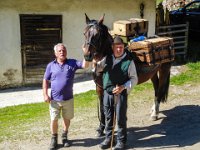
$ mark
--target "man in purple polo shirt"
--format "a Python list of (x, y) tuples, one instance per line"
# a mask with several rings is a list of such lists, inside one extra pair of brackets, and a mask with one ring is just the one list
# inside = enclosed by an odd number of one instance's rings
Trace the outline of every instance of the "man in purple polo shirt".
[[(57, 147), (58, 129), (58, 118), (60, 117), (60, 113), (62, 112), (63, 124), (62, 143), (64, 147), (68, 147), (70, 146), (70, 142), (69, 142), (67, 137), (68, 129), (70, 125), (70, 121), (74, 116), (74, 112), (73, 91), (73, 83), (75, 72), (78, 69), (87, 68), (89, 65), (89, 61), (83, 60), (84, 61), (80, 61), (73, 59), (68, 59), (67, 56), (67, 50), (65, 45), (61, 43), (58, 43), (58, 44), (54, 46), (54, 52), (56, 57), (57, 58), (48, 64), (44, 75), (43, 84), (43, 93), (45, 102), (49, 103), (50, 109), (51, 125), (51, 131), (52, 135), (50, 147), (51, 150), (56, 148)], [(49, 80), (51, 83), (51, 96), (48, 95), (48, 88)], [(85, 53), (85, 49), (83, 48), (84, 53)]]

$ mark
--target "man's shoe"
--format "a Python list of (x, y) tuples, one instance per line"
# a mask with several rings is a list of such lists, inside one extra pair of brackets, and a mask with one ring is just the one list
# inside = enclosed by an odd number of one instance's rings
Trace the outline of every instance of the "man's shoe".
[(51, 150), (55, 150), (57, 146), (57, 134), (53, 134), (51, 140), (51, 141), (49, 149)]
[(114, 150), (125, 150), (125, 143), (121, 142), (117, 142), (116, 147), (115, 145)]
[[(111, 147), (111, 139), (109, 138), (107, 138), (98, 146), (102, 149), (107, 149)], [(114, 139), (113, 141), (113, 146), (114, 144)]]
[(67, 132), (63, 132), (61, 137), (62, 139), (62, 141), (63, 147), (70, 147), (71, 145), (67, 137)]
[(96, 131), (96, 135), (94, 136), (98, 137), (101, 137), (105, 135), (102, 129), (97, 129)]

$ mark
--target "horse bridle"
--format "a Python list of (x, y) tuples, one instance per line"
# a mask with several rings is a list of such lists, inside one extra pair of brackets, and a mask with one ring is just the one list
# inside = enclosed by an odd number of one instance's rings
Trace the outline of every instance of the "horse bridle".
[[(102, 42), (100, 38), (101, 38), (102, 34), (101, 30), (102, 31), (103, 31), (102, 27), (96, 22), (91, 22), (93, 23), (89, 23), (87, 26), (87, 29), (84, 34), (86, 34), (92, 27), (99, 31), (100, 31), (98, 36), (96, 40), (96, 42), (100, 43), (97, 45), (94, 43), (93, 42), (95, 41), (90, 40), (90, 41), (86, 39), (85, 43), (88, 45), (92, 46), (95, 50), (96, 51), (92, 54), (95, 55), (99, 52), (100, 52), (100, 50)], [(97, 86), (101, 88), (103, 88), (103, 86), (98, 83), (97, 80), (98, 77), (97, 76), (96, 69), (94, 69), (93, 75), (94, 81)]]
[[(92, 40), (88, 41), (90, 40), (86, 40), (85, 43), (88, 45), (92, 46), (95, 50), (97, 52), (101, 51), (100, 50), (101, 44), (100, 36), (101, 38), (101, 32), (100, 32), (97, 40), (99, 43), (98, 48), (97, 46)], [(102, 30), (101, 26), (97, 23), (89, 23), (87, 26), (88, 28), (86, 32), (84, 34), (89, 31), (90, 28), (93, 27), (100, 31)]]

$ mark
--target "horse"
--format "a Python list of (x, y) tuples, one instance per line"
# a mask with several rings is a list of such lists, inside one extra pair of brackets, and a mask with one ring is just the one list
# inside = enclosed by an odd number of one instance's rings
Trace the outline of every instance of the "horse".
[[(109, 32), (108, 28), (107, 26), (103, 24), (104, 19), (104, 15), (98, 20), (91, 19), (90, 20), (86, 13), (85, 15), (86, 19), (86, 26), (84, 30), (85, 41), (84, 46), (84, 47), (93, 59), (94, 65), (93, 79), (96, 85), (96, 92), (98, 96), (99, 100), (100, 108), (99, 106), (100, 113), (100, 117), (98, 113), (100, 124), (105, 124), (105, 117), (103, 111), (103, 84), (102, 73), (96, 73), (95, 70), (95, 63), (99, 61), (104, 57), (108, 55), (112, 54), (112, 45), (113, 39)], [(165, 102), (167, 101), (170, 79), (170, 71), (172, 63), (170, 62), (163, 63), (154, 65), (147, 65), (138, 61), (133, 57), (135, 64), (138, 76), (138, 83), (136, 84), (141, 84), (149, 80), (149, 79), (152, 81), (153, 85), (155, 98), (154, 99), (154, 103), (151, 109), (151, 113), (150, 118), (153, 120), (158, 120), (159, 108), (161, 102)], [(127, 53), (129, 52), (128, 50)]]

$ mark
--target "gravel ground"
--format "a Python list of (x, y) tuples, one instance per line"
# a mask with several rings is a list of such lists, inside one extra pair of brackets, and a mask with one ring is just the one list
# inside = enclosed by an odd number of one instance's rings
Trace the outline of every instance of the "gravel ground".
[[(181, 87), (171, 86), (170, 89), (170, 93), (169, 98), (167, 103), (161, 105), (159, 117), (157, 121), (153, 121), (149, 119), (149, 111), (152, 105), (152, 101), (144, 101), (140, 99), (131, 101), (129, 98), (128, 117), (128, 133), (127, 150), (195, 150), (199, 150), (200, 146), (200, 95), (197, 93), (200, 89), (200, 85), (186, 85)], [(72, 142), (72, 146), (68, 148), (63, 148), (60, 143), (61, 143), (60, 134), (59, 137), (59, 145), (58, 149), (62, 150), (66, 149), (71, 150), (99, 150), (98, 146), (103, 140), (103, 138), (95, 138), (95, 130), (98, 124), (96, 108), (88, 110), (83, 109), (79, 112), (75, 114), (75, 118), (73, 119), (70, 127), (69, 138)], [(30, 137), (25, 140), (6, 140), (0, 143), (0, 150), (47, 150), (50, 142), (50, 133), (43, 133), (44, 130), (49, 131), (47, 123), (49, 122), (45, 121), (47, 125), (36, 127), (32, 126), (30, 129), (30, 135), (37, 130), (41, 131), (41, 135), (35, 135), (35, 137)]]
[[(168, 102), (165, 104), (161, 104), (161, 111), (157, 121), (151, 121), (149, 118), (149, 111), (152, 105), (153, 101), (142, 101), (140, 98), (133, 101), (129, 100), (128, 115), (128, 134), (127, 149), (142, 150), (200, 150), (200, 96), (198, 93), (200, 90), (200, 85), (188, 85), (190, 84), (179, 87), (171, 85), (170, 88)], [(89, 110), (81, 110), (75, 117), (72, 121), (70, 129), (69, 138), (73, 144), (70, 148), (63, 148), (60, 144), (58, 149), (79, 150), (99, 150), (98, 144), (104, 139), (102, 138), (97, 138), (94, 136), (96, 128), (98, 124), (96, 108)], [(6, 140), (0, 143), (0, 150), (39, 150), (37, 149), (45, 150), (49, 147), (50, 137), (47, 133), (42, 136), (38, 136), (35, 138), (28, 138), (25, 140), (17, 140), (13, 141)], [(23, 100), (19, 103), (25, 102), (24, 103), (31, 102), (31, 98), (31, 97), (35, 100), (43, 101), (41, 89), (23, 88), (17, 89), (9, 89), (0, 92), (0, 106), (11, 101), (12, 106), (18, 100)], [(93, 81), (85, 81), (87, 82), (75, 83), (74, 88), (74, 92), (81, 93), (83, 89), (88, 90), (95, 88)], [(172, 75), (178, 74), (185, 69), (181, 67), (172, 67)], [(32, 127), (29, 131), (36, 130), (49, 130), (47, 126), (43, 127), (37, 128)], [(1, 101), (5, 99), (5, 103)], [(61, 143), (60, 138), (59, 139), (59, 143)], [(143, 92), (146, 96), (147, 93)], [(81, 91), (77, 91), (81, 89)]]

